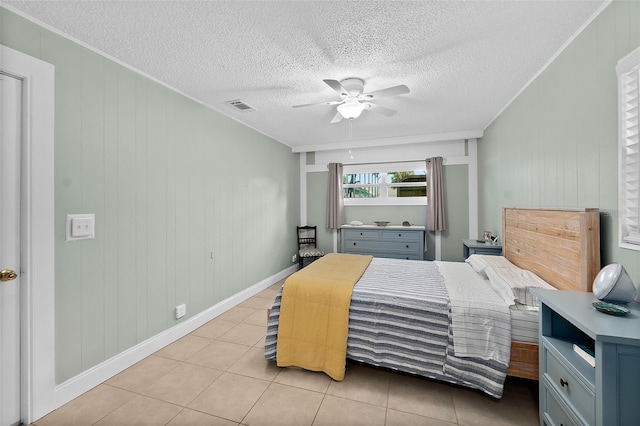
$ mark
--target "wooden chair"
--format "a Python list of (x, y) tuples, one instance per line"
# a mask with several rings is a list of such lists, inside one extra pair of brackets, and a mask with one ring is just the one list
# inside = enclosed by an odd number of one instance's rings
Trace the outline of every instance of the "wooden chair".
[(303, 268), (304, 259), (310, 259), (312, 262), (325, 255), (325, 253), (317, 248), (316, 244), (317, 226), (297, 226), (298, 252), (298, 257), (299, 269)]

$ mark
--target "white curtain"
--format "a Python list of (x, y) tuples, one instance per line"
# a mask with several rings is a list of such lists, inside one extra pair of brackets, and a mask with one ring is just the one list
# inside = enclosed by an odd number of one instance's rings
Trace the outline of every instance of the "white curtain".
[(329, 163), (328, 166), (329, 171), (327, 207), (327, 228), (337, 229), (344, 224), (344, 211), (343, 188), (343, 163)]
[(442, 231), (446, 230), (444, 198), (443, 158), (442, 157), (433, 157), (426, 160), (427, 188), (427, 201), (428, 205), (427, 212), (427, 231)]

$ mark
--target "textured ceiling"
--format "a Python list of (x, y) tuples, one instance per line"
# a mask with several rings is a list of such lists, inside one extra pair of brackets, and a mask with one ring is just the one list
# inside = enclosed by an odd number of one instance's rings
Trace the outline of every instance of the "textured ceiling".
[[(2, 1), (6, 5), (121, 61), (266, 134), (299, 151), (337, 147), (436, 139), (442, 134), (459, 135), (480, 133), (490, 122), (607, 0), (499, 1), (107, 1)], [(352, 123), (351, 141), (348, 121), (330, 125), (336, 106), (320, 106), (293, 109), (292, 105), (335, 100), (340, 96), (321, 80), (328, 79), (340, 80), (357, 76), (365, 81), (365, 92), (405, 83), (412, 92), (378, 100), (379, 104), (399, 111), (390, 118), (367, 110)], [(238, 98), (256, 110), (241, 113), (223, 103)]]

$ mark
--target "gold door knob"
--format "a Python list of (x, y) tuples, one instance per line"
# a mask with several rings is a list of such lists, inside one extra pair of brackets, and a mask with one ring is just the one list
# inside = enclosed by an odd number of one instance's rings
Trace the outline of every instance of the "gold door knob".
[(7, 269), (4, 269), (0, 271), (0, 281), (9, 281), (13, 280), (17, 278), (17, 275), (15, 271)]

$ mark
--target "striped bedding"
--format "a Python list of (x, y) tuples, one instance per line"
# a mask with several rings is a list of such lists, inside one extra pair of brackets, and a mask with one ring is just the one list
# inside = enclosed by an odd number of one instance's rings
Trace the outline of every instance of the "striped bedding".
[[(363, 276), (354, 287), (349, 314), (349, 331), (347, 349), (347, 357), (352, 360), (462, 385), (480, 390), (496, 398), (501, 398), (507, 366), (495, 359), (456, 356), (449, 293), (447, 287), (452, 285), (451, 280), (460, 278), (454, 273), (454, 278), (441, 262), (410, 261), (380, 258), (374, 258)], [(265, 359), (276, 361), (278, 320), (282, 289), (277, 296), (269, 316), (265, 346)], [(480, 282), (476, 287), (492, 292), (490, 288), (482, 283), (479, 277)], [(468, 265), (460, 263), (463, 267), (471, 269)], [(440, 270), (446, 271), (444, 277)]]
[(510, 307), (511, 315), (511, 337), (512, 341), (534, 343), (538, 344), (539, 322), (539, 311), (533, 310), (529, 307), (517, 303)]
[(508, 366), (510, 358), (511, 342), (511, 314), (509, 308), (503, 299), (494, 291), (488, 290), (489, 284), (484, 280), (479, 280), (479, 275), (464, 263), (458, 262), (437, 262), (440, 271), (445, 277), (450, 305), (455, 355), (463, 357), (476, 357), (496, 360)]

